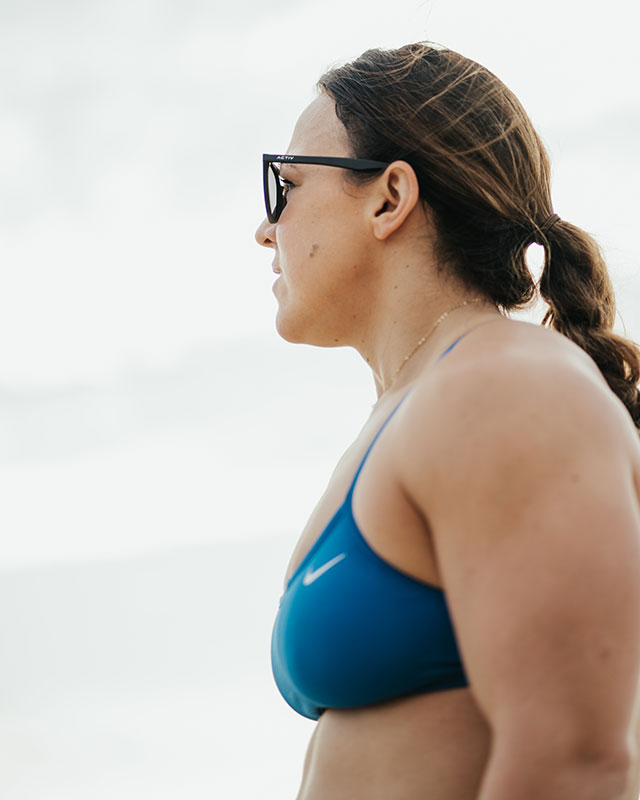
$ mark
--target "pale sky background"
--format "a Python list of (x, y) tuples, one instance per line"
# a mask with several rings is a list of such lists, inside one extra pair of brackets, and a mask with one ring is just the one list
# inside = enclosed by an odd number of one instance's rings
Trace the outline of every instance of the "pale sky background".
[(557, 213), (593, 233), (605, 248), (627, 334), (640, 341), (640, 246), (637, 239), (640, 122), (638, 10), (629, 0), (516, 3), (505, 0), (468, 0), (234, 3), (186, 0), (0, 0), (0, 621), (0, 795), (8, 800), (166, 797), (293, 798), (312, 724), (294, 714), (277, 694), (269, 672), (268, 642), (290, 550), (340, 455), (358, 432), (375, 398), (371, 376), (354, 352), (288, 345), (276, 336), (271, 254), (255, 245), (253, 234), (262, 217), (261, 153), (285, 151), (297, 116), (313, 96), (313, 85), (323, 71), (370, 48), (431, 38), (487, 65), (518, 94), (553, 158), (553, 199)]
[(275, 333), (270, 253), (256, 246), (252, 236), (263, 215), (260, 154), (285, 150), (297, 116), (313, 96), (314, 82), (325, 69), (372, 46), (393, 46), (426, 37), (449, 45), (491, 68), (519, 95), (547, 144), (553, 160), (555, 207), (559, 214), (596, 234), (607, 250), (626, 329), (640, 339), (640, 248), (635, 237), (640, 121), (637, 43), (629, 2), (594, 3), (418, 2), (383, 2), (239, 4), (226, 8), (212, 2), (72, 0), (50, 2), (2, 0), (0, 152), (0, 481), (6, 492), (0, 518), (9, 536), (0, 544), (0, 565), (91, 557), (298, 530), (342, 451), (357, 432), (374, 398), (371, 377), (355, 353), (284, 344)]

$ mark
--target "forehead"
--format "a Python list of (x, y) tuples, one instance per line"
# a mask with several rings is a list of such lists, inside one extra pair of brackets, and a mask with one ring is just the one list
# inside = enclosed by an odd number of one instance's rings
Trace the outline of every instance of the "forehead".
[(335, 107), (333, 99), (325, 94), (321, 94), (304, 109), (296, 123), (287, 153), (301, 155), (324, 155), (347, 156), (351, 154), (345, 128), (335, 114)]

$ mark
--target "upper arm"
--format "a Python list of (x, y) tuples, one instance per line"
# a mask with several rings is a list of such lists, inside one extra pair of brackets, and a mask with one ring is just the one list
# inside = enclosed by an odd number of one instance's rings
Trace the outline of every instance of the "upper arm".
[(604, 389), (578, 371), (505, 362), (450, 374), (417, 399), (408, 415), (402, 479), (408, 494), (429, 523), (441, 576), (465, 668), (477, 702), (495, 732), (533, 737), (549, 746), (607, 752), (626, 745), (640, 668), (640, 523), (632, 473), (615, 402)]

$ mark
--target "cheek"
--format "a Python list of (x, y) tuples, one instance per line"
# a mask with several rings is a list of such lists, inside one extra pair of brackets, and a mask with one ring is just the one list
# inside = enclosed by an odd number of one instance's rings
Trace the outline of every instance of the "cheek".
[[(345, 208), (344, 212), (330, 216), (327, 211), (315, 218), (307, 217), (301, 222), (296, 218), (296, 226), (281, 223), (276, 230), (276, 241), (279, 262), (286, 283), (290, 290), (291, 300), (296, 299), (313, 304), (322, 298), (326, 302), (333, 302), (341, 297), (346, 289), (352, 291), (363, 278), (366, 272), (366, 243), (355, 219), (351, 219), (350, 209)], [(317, 218), (331, 220), (330, 224), (318, 224)]]
[(276, 233), (276, 240), (280, 267), (287, 283), (292, 286), (302, 286), (310, 282), (314, 282), (319, 271), (321, 262), (329, 249), (313, 229), (314, 226), (305, 226), (305, 228), (311, 227), (311, 230), (288, 230), (284, 227)]

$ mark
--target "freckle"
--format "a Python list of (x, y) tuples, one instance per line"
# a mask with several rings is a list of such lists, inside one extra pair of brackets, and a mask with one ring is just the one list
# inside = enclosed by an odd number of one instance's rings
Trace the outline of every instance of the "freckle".
[(396, 285), (394, 285), (394, 289), (397, 289), (399, 287)]
[(338, 338), (334, 338), (334, 342), (337, 342), (335, 343), (339, 342), (339, 339)]

